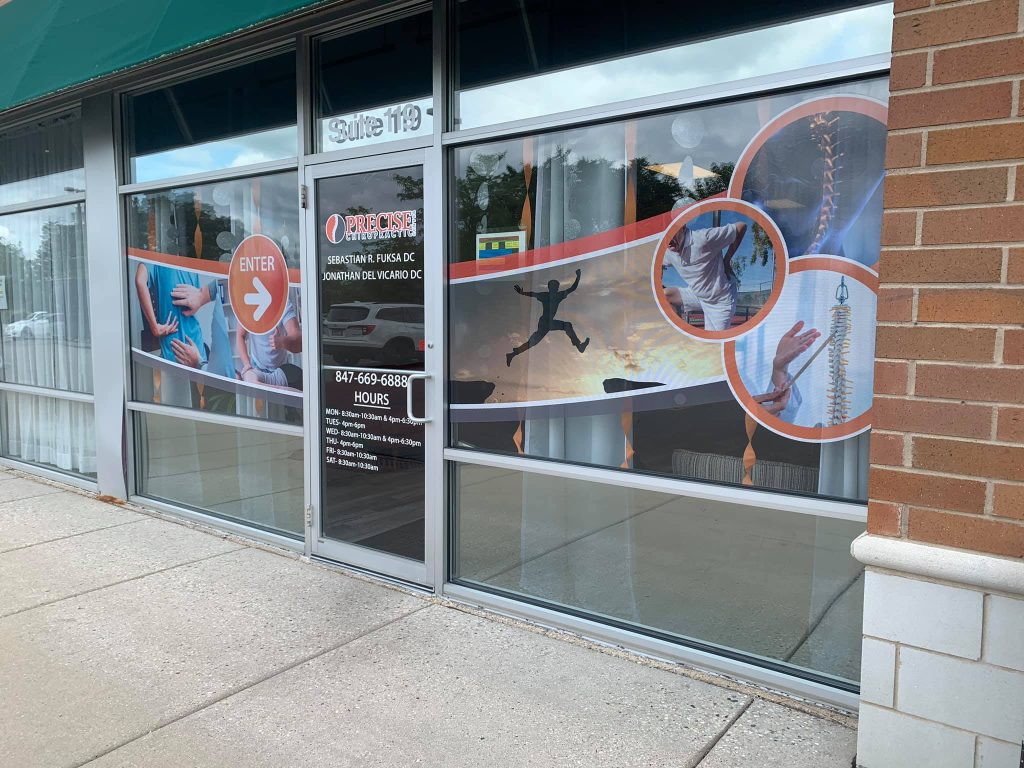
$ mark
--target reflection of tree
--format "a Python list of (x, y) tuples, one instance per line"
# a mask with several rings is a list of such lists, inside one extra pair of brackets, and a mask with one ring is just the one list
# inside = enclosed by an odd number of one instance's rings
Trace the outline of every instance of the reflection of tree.
[[(362, 271), (393, 270), (424, 270), (423, 207), (423, 178), (395, 173), (392, 178), (397, 184), (395, 199), (416, 204), (417, 236), (403, 235), (395, 238), (348, 241), (347, 255), (359, 255), (369, 257), (365, 263), (330, 266), (321, 263), (321, 269), (334, 272), (347, 270), (355, 275)], [(382, 302), (423, 305), (423, 281), (418, 279), (384, 280), (356, 276), (349, 280), (321, 280), (321, 311), (326, 314), (331, 305), (356, 302)], [(379, 253), (412, 253), (414, 261), (410, 262), (381, 263), (372, 257)], [(364, 215), (381, 212), (360, 205), (347, 207), (341, 215)]]
[[(568, 240), (622, 226), (625, 195), (627, 191), (627, 168), (620, 160), (601, 157), (573, 158), (573, 148), (556, 146), (537, 170), (527, 191), (523, 166), (507, 163), (507, 152), (488, 153), (477, 151), (456, 183), (458, 214), (456, 226), (456, 260), (475, 259), (476, 236), (481, 233), (520, 229), (526, 200), (529, 195), (534, 238), (527, 245), (532, 248), (561, 240)], [(642, 220), (670, 211), (682, 200), (698, 201), (727, 192), (735, 163), (711, 163), (711, 175), (695, 179), (688, 185), (661, 170), (649, 158), (640, 156), (629, 160), (628, 172), (636, 181), (636, 219)], [(767, 265), (772, 256), (772, 246), (766, 232), (757, 224), (752, 225), (753, 247), (749, 263)], [(563, 201), (562, 211), (543, 210), (537, 198), (547, 201), (557, 199)], [(734, 262), (738, 275), (746, 264)]]
[(637, 220), (643, 220), (672, 210), (678, 200), (686, 195), (685, 189), (676, 178), (654, 169), (650, 160), (645, 157), (639, 157), (632, 161), (637, 180)]
[(83, 212), (80, 206), (75, 208), (69, 224), (52, 218), (42, 226), (40, 244), (33, 262), (36, 276), (31, 279), (48, 281), (51, 285), (50, 306), (45, 309), (64, 313), (66, 337), (72, 339), (89, 338), (89, 331), (87, 305), (83, 306), (87, 274), (84, 246)]
[(709, 169), (713, 175), (695, 178), (690, 187), (683, 187), (682, 196), (698, 201), (726, 192), (735, 168), (735, 162), (725, 163), (711, 163)]
[(422, 176), (418, 177), (395, 174), (394, 179), (399, 185), (398, 199), (404, 201), (414, 200), (419, 201), (423, 201), (424, 180)]
[[(483, 231), (519, 230), (527, 193), (522, 165), (517, 168), (505, 162), (506, 153), (478, 153), (474, 156), (474, 164), (485, 169), (488, 173), (481, 173), (471, 165), (466, 168), (465, 175), (456, 180), (456, 196), (458, 211), (456, 230), (456, 254), (459, 261), (476, 259), (476, 234)], [(486, 207), (479, 206), (479, 193), (481, 186), (486, 183), (488, 201)], [(504, 163), (503, 171), (496, 169)], [(536, 174), (532, 186), (536, 188)]]
[(82, 205), (39, 213), (19, 214), (14, 217), (15, 231), (38, 226), (39, 243), (33, 255), (26, 254), (21, 243), (0, 239), (0, 274), (5, 276), (9, 309), (4, 312), (3, 323), (26, 318), (36, 311), (56, 312), (64, 315), (66, 339), (88, 338), (89, 332), (85, 291), (87, 272), (84, 247), (83, 212)]
[[(527, 191), (523, 166), (507, 162), (507, 152), (488, 153), (477, 151), (455, 184), (458, 208), (457, 233), (457, 260), (475, 259), (476, 234), (519, 229), (528, 195), (533, 218), (531, 248), (612, 229), (623, 225), (627, 170), (621, 159), (598, 157), (575, 157), (571, 147), (556, 146), (535, 171)], [(678, 180), (651, 169), (648, 158), (638, 157), (629, 161), (629, 171), (636, 176), (637, 218), (642, 219), (670, 210), (682, 194)], [(537, 199), (564, 201), (561, 210), (544, 209)]]
[(289, 267), (299, 267), (298, 240), (298, 212), (291, 197), (287, 177), (271, 176), (251, 180), (218, 182), (217, 184), (183, 188), (135, 196), (129, 200), (129, 238), (131, 246), (176, 255), (209, 260), (227, 260), (244, 237), (259, 233), (268, 236), (280, 247)]
[(15, 304), (13, 300), (15, 277), (31, 272), (31, 264), (26, 258), (19, 244), (8, 241), (0, 237), (0, 273), (6, 277), (7, 282), (6, 289), (8, 297), (8, 310), (2, 310), (4, 323), (11, 322), (21, 319), (29, 313), (24, 311), (15, 311)]

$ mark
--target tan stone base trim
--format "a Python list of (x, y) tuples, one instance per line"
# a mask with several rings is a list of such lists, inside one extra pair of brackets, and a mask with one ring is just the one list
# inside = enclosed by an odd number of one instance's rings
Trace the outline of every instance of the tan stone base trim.
[(932, 579), (1015, 595), (1024, 595), (1024, 560), (929, 545), (905, 540), (867, 534), (863, 534), (852, 542), (851, 550), (852, 556), (866, 566), (895, 571)]

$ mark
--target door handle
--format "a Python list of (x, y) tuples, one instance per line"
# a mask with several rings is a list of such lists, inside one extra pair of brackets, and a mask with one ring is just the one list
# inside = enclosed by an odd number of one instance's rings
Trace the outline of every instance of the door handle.
[(433, 377), (429, 374), (421, 373), (412, 373), (408, 377), (406, 392), (407, 415), (409, 420), (415, 424), (426, 424), (432, 420), (428, 417), (416, 417), (413, 413), (413, 382), (416, 380), (421, 380), (425, 382)]

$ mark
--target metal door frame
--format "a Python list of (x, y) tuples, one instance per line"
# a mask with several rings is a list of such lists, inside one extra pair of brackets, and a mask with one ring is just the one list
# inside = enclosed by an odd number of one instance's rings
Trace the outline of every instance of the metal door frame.
[[(444, 261), (441, 245), (443, 241), (439, 226), (442, 203), (437, 194), (440, 170), (435, 154), (423, 148), (306, 166), (303, 180), (307, 197), (304, 212), (303, 299), (302, 320), (312, 352), (305, 382), (305, 433), (306, 481), (308, 490), (307, 527), (309, 554), (436, 591), (442, 586), (436, 581), (437, 565), (443, 553), (437, 551), (437, 538), (434, 533), (444, 511), (443, 486), (443, 455), (444, 415), (442, 408), (444, 341), (442, 332)], [(424, 364), (425, 384), (423, 416), (429, 419), (424, 428), (424, 559), (423, 563), (357, 545), (324, 538), (322, 531), (322, 426), (319, 283), (317, 201), (317, 180), (408, 166), (422, 166), (424, 178)]]

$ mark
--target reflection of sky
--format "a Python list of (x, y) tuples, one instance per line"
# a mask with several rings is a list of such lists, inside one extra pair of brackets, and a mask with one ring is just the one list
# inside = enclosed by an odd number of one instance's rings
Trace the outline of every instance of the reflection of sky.
[[(814, 327), (823, 334), (810, 349), (789, 365), (789, 373), (794, 376), (829, 336), (831, 324), (831, 307), (837, 303), (836, 292), (842, 276), (836, 273), (814, 270), (789, 275), (779, 300), (762, 325), (736, 341), (737, 361), (741, 379), (749, 392), (755, 394), (769, 391), (772, 363), (779, 338), (799, 320), (805, 321), (804, 331)], [(857, 280), (847, 277), (852, 330), (847, 370), (847, 375), (852, 385), (849, 414), (853, 418), (865, 412), (871, 405), (873, 382), (873, 366), (876, 299), (873, 292)], [(828, 402), (827, 391), (830, 386), (829, 351), (826, 347), (795, 383), (804, 401), (797, 415), (796, 425), (812, 427), (825, 422)]]
[[(742, 221), (747, 224), (748, 230), (731, 262), (735, 265), (742, 261), (742, 273), (740, 277), (739, 288), (740, 293), (751, 291), (770, 290), (774, 279), (774, 253), (770, 254), (766, 265), (761, 265), (760, 260), (755, 264), (750, 263), (753, 245), (752, 221), (738, 213), (730, 211), (721, 211), (719, 227)], [(709, 212), (687, 222), (687, 226), (691, 231), (703, 229), (714, 226), (713, 213)], [(663, 284), (667, 286), (686, 286), (685, 282), (674, 269), (670, 268), (663, 271)]]
[(84, 167), (45, 175), (35, 176), (31, 178), (0, 184), (0, 206), (10, 205), (44, 199), (45, 198), (83, 192), (85, 184), (84, 175)]
[(465, 128), (559, 112), (601, 104), (717, 84), (890, 51), (893, 5), (885, 3), (701, 42), (665, 49), (466, 91), (459, 93), (460, 128)]
[(30, 260), (38, 257), (43, 240), (44, 229), (47, 224), (62, 225), (70, 225), (75, 223), (75, 217), (79, 204), (9, 215), (0, 217), (0, 244), (17, 250), (23, 258)]
[(297, 130), (294, 125), (253, 134), (199, 144), (137, 157), (132, 160), (135, 182), (142, 182), (248, 165), (293, 157), (297, 155)]

